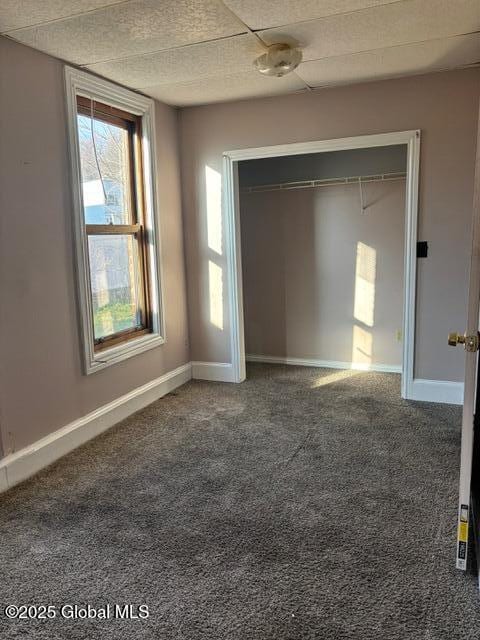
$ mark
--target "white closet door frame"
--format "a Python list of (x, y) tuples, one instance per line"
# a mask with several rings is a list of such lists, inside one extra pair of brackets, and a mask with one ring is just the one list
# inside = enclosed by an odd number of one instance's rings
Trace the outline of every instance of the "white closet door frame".
[(418, 216), (418, 197), (420, 142), (420, 130), (405, 131), (336, 139), (224, 151), (223, 156), (223, 190), (226, 233), (226, 246), (228, 293), (228, 303), (230, 319), (230, 340), (234, 382), (241, 382), (246, 378), (245, 355), (240, 226), (238, 176), (238, 161), (284, 156), (327, 152), (397, 145), (407, 145), (404, 272), (403, 332), (404, 340), (403, 349), (401, 394), (404, 399), (413, 398), (415, 328), (416, 270), (416, 255)]

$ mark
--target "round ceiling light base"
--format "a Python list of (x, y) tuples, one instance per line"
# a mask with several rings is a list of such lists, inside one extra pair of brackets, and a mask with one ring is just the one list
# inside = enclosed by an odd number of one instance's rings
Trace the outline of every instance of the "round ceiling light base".
[(267, 51), (254, 60), (254, 67), (263, 75), (277, 77), (281, 77), (291, 72), (296, 69), (302, 60), (302, 52), (298, 49), (284, 43), (274, 44), (269, 46)]

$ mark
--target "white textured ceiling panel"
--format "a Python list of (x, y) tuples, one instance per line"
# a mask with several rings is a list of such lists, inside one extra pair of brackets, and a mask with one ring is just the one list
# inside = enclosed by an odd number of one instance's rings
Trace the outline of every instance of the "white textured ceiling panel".
[(384, 49), (306, 62), (302, 64), (298, 70), (299, 75), (312, 87), (316, 87), (374, 80), (391, 77), (425, 73), (459, 67), (463, 67), (480, 62), (480, 34), (472, 34), (465, 36), (458, 36), (450, 38), (406, 45)]
[(304, 48), (304, 60), (312, 60), (410, 43), (446, 37), (474, 32), (480, 30), (480, 0), (408, 0), (406, 1), (363, 10), (352, 13), (333, 16), (313, 21), (290, 25), (281, 30), (276, 29), (259, 32), (262, 38), (269, 44), (289, 38)]
[(294, 73), (280, 78), (264, 77), (253, 70), (248, 72), (202, 79), (191, 83), (186, 83), (163, 85), (143, 89), (144, 93), (165, 103), (178, 106), (186, 106), (252, 98), (277, 95), (304, 89), (305, 85)]
[[(463, 67), (480, 61), (479, 35), (471, 35), (480, 30), (480, 0), (78, 0), (0, 0), (0, 30), (13, 39), (62, 59), (84, 66), (101, 75), (174, 105), (183, 106), (282, 94), (304, 89), (306, 82), (312, 86), (342, 84)], [(252, 68), (252, 62), (262, 49), (256, 37), (248, 33), (244, 23), (255, 29), (266, 43), (282, 41), (293, 42), (303, 47), (304, 61), (295, 74), (280, 78), (263, 77)]]
[(399, 1), (397, 0), (276, 0), (224, 0), (226, 4), (252, 29), (262, 29), (315, 19), (336, 14), (340, 14)]
[(78, 14), (121, 2), (125, 0), (0, 0), (0, 33), (15, 29), (29, 26)]
[(212, 41), (125, 59), (88, 66), (90, 70), (130, 87), (137, 88), (143, 88), (154, 85), (178, 83), (193, 81), (203, 77), (222, 76), (251, 70), (253, 59), (263, 51), (257, 39), (252, 34), (245, 34), (220, 40)]
[(32, 28), (18, 30), (11, 34), (16, 40), (50, 54), (78, 64), (87, 64), (121, 58), (233, 35), (246, 31), (244, 25), (218, 0), (133, 0), (127, 2), (63, 20)]

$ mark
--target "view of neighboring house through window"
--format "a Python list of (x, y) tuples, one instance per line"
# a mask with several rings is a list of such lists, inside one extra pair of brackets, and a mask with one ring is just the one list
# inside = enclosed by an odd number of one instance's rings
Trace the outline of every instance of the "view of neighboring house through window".
[(95, 351), (100, 350), (149, 332), (151, 328), (148, 310), (147, 264), (146, 239), (143, 216), (143, 176), (140, 164), (141, 118), (87, 98), (77, 96), (77, 120), (85, 230), (88, 244), (88, 265)]

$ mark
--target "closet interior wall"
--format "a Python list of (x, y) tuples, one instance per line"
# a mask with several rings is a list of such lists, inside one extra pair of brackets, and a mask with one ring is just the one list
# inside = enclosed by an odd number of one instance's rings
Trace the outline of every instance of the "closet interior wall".
[(402, 364), (402, 317), (404, 262), (405, 184), (406, 155), (403, 146), (382, 148), (243, 162), (239, 166), (241, 235), (246, 353), (255, 358), (267, 357), (315, 361), (326, 366), (355, 366), (400, 372)]

